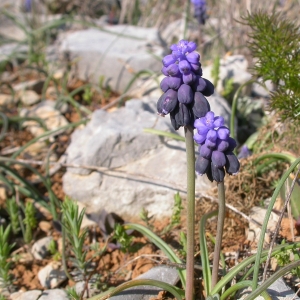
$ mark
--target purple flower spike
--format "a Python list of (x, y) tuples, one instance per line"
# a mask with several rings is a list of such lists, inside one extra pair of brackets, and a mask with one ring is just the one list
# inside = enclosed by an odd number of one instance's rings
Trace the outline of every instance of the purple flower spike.
[[(198, 168), (202, 167), (209, 180), (219, 182), (224, 181), (225, 171), (231, 175), (237, 173), (240, 167), (239, 161), (232, 151), (236, 146), (235, 140), (229, 136), (230, 132), (228, 128), (224, 126), (224, 118), (215, 115), (212, 111), (208, 111), (205, 116), (195, 120), (194, 125), (198, 132), (194, 135), (194, 139), (199, 145), (199, 156), (197, 159), (196, 166), (199, 165)], [(206, 162), (206, 160), (210, 160), (210, 164), (208, 167), (204, 168), (200, 162)]]
[(179, 89), (178, 92), (178, 101), (181, 103), (188, 104), (192, 102), (193, 102), (194, 95), (192, 89), (189, 85), (185, 84), (182, 84)]
[[(193, 126), (195, 119), (204, 117), (209, 110), (210, 112), (210, 106), (207, 100), (204, 96), (206, 94), (211, 94), (211, 88), (213, 91), (213, 86), (209, 81), (203, 79), (199, 53), (195, 52), (197, 46), (195, 42), (190, 42), (186, 40), (180, 40), (177, 44), (173, 44), (170, 48), (172, 50), (172, 54), (167, 55), (162, 59), (163, 64), (162, 73), (166, 76), (161, 83), (161, 89), (165, 94), (159, 99), (157, 104), (158, 114), (163, 116), (170, 113), (171, 122), (176, 131), (182, 126)], [(174, 92), (178, 91), (177, 97), (176, 101), (173, 94), (168, 98), (168, 94), (171, 89)], [(207, 87), (208, 81), (210, 85), (208, 89)]]

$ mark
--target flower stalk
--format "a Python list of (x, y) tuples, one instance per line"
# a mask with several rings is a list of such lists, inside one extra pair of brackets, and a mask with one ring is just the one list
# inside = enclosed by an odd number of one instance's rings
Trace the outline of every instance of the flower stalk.
[(190, 300), (194, 299), (194, 254), (195, 220), (195, 149), (193, 137), (193, 128), (190, 126), (185, 126), (186, 153), (187, 159), (187, 243), (186, 282), (185, 299)]
[(217, 229), (216, 240), (215, 244), (213, 261), (212, 278), (212, 284), (211, 288), (212, 290), (218, 281), (218, 274), (219, 264), (221, 249), (223, 230), (224, 226), (225, 214), (225, 192), (224, 181), (217, 183), (218, 189), (218, 197), (219, 201), (218, 218)]

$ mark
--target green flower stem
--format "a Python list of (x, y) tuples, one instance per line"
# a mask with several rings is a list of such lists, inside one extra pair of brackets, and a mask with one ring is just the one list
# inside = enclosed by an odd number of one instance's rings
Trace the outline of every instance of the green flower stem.
[(185, 300), (192, 300), (194, 297), (194, 248), (195, 226), (194, 228), (195, 220), (195, 149), (193, 137), (193, 128), (190, 126), (185, 126), (186, 149), (187, 161), (187, 250), (186, 283)]
[(212, 278), (211, 288), (213, 289), (216, 284), (218, 281), (218, 274), (220, 255), (222, 243), (222, 239), (224, 223), (225, 215), (225, 191), (224, 182), (219, 182), (218, 185), (218, 194), (219, 204), (218, 217), (217, 230), (216, 241), (214, 251), (213, 263)]
[(262, 225), (260, 237), (258, 244), (257, 252), (254, 269), (253, 278), (252, 288), (253, 292), (257, 287), (258, 283), (259, 268), (260, 262), (263, 246), (265, 235), (266, 229), (267, 231), (267, 226), (273, 207), (276, 200), (280, 192), (280, 191), (286, 180), (300, 162), (300, 158), (299, 158), (294, 161), (294, 162), (290, 167), (284, 174), (278, 184), (273, 194), (268, 208), (266, 214), (263, 225)]

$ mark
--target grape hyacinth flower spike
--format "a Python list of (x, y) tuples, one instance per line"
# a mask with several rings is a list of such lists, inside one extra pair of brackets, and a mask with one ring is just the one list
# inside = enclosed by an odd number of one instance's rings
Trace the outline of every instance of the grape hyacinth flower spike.
[(196, 171), (197, 175), (207, 175), (210, 181), (223, 182), (225, 175), (225, 170), (230, 176), (238, 173), (240, 166), (239, 162), (233, 151), (236, 146), (236, 142), (230, 135), (230, 131), (224, 124), (224, 118), (216, 115), (210, 110), (205, 116), (195, 120), (194, 126), (197, 130), (194, 136), (194, 139), (199, 146), (199, 155), (196, 161)]
[(157, 103), (157, 110), (159, 115), (164, 116), (170, 113), (171, 123), (175, 130), (177, 130), (182, 126), (193, 126), (195, 119), (202, 117), (210, 110), (210, 106), (205, 96), (209, 96), (213, 94), (214, 90), (213, 84), (208, 80), (202, 77), (202, 70), (200, 60), (200, 55), (195, 51), (197, 46), (194, 42), (190, 42), (186, 40), (182, 40), (177, 44), (173, 44), (170, 48), (173, 52), (170, 54), (165, 56), (162, 61), (163, 65), (162, 72), (165, 76), (161, 82), (160, 87), (164, 93), (159, 99)]
[(206, 11), (206, 1), (204, 0), (191, 0), (191, 1), (194, 5), (194, 9), (195, 9), (194, 13), (194, 17), (197, 19), (199, 24), (204, 25), (208, 17)]

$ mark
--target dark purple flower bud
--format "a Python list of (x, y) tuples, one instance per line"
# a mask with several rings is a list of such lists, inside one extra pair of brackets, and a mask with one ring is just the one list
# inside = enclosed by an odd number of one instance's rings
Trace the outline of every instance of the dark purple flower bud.
[(237, 158), (233, 152), (226, 151), (228, 152), (225, 152), (226, 161), (225, 168), (227, 173), (231, 175), (234, 175), (238, 173), (240, 166), (240, 164)]
[(198, 53), (194, 52), (190, 53), (189, 52), (186, 56), (187, 59), (189, 63), (194, 64), (199, 64), (200, 56)]
[(211, 159), (213, 164), (219, 168), (224, 167), (226, 163), (226, 158), (223, 152), (217, 151), (217, 150), (212, 152), (212, 156)]
[(178, 101), (185, 104), (189, 104), (189, 103), (193, 102), (194, 98), (194, 94), (190, 86), (185, 84), (182, 84), (178, 90)]
[(250, 156), (251, 156), (252, 153), (251, 152), (247, 146), (245, 145), (243, 145), (237, 157), (239, 159), (246, 158)]
[(193, 139), (197, 142), (195, 143), (202, 144), (204, 141), (205, 143), (206, 138), (206, 134), (207, 133), (203, 134), (196, 133), (193, 138), (195, 138)]
[(193, 123), (193, 117), (191, 114), (191, 108), (186, 105), (182, 103), (179, 103), (176, 107), (170, 114), (171, 122), (174, 129), (177, 130), (182, 126), (192, 125)]
[(189, 73), (191, 74), (185, 75), (182, 76), (183, 80), (184, 83), (189, 85), (192, 84), (195, 79), (196, 75), (192, 72)]
[(168, 80), (169, 82), (169, 77), (165, 77), (165, 79), (164, 77), (160, 84), (160, 87), (163, 92), (166, 92), (169, 88), (169, 84)]
[(218, 128), (217, 131), (218, 138), (223, 140), (227, 140), (229, 136), (230, 132), (228, 128), (224, 126), (222, 126)]
[(201, 91), (203, 95), (208, 97), (212, 95), (214, 92), (214, 85), (208, 80), (204, 78), (203, 78), (205, 81), (206, 82), (206, 86), (204, 90), (202, 91)]
[(232, 151), (236, 148), (237, 144), (235, 140), (236, 139), (234, 139), (231, 137), (230, 136), (227, 140), (229, 144), (229, 146), (227, 150), (227, 151), (232, 152), (234, 152)]
[(202, 75), (202, 71), (201, 66), (200, 64), (196, 64), (190, 63), (191, 67), (191, 72), (192, 70), (195, 74), (199, 75), (198, 73), (200, 72), (201, 73), (200, 77)]
[(195, 92), (194, 96), (194, 100), (193, 111), (195, 119), (198, 118), (204, 117), (209, 110), (210, 112), (210, 106), (207, 100), (203, 95), (203, 94), (199, 92)]
[(216, 181), (217, 182), (221, 182), (223, 181), (225, 176), (225, 172), (223, 167), (219, 168), (212, 163), (211, 164), (211, 173), (212, 179)]
[(164, 66), (166, 67), (170, 66), (170, 65), (175, 63), (176, 62), (176, 58), (171, 54), (166, 56), (165, 56), (162, 61)]
[(191, 67), (190, 63), (186, 60), (181, 60), (183, 61), (180, 61), (178, 65), (179, 69), (180, 72), (184, 75), (189, 75), (191, 71)]
[(168, 80), (169, 88), (176, 90), (178, 90), (180, 87), (182, 83), (182, 79), (181, 76), (176, 77), (178, 76), (174, 77), (168, 77)]
[(177, 97), (177, 92), (171, 89), (168, 90), (168, 91), (161, 96), (157, 103), (157, 108), (158, 114), (163, 115), (165, 115), (173, 111), (175, 108), (178, 102)]
[(217, 142), (216, 147), (218, 151), (224, 152), (228, 149), (229, 145), (229, 142), (227, 140), (223, 140), (217, 139)]
[(216, 142), (211, 141), (208, 139), (205, 140), (205, 145), (209, 148), (213, 150), (214, 150), (216, 146)]
[(169, 76), (178, 76), (179, 74), (179, 69), (177, 64), (172, 64), (168, 66), (167, 69), (166, 69)]
[(202, 77), (198, 76), (196, 76), (196, 78), (194, 82), (192, 88), (193, 86), (194, 91), (202, 92), (205, 88), (206, 86), (206, 82)]
[(201, 146), (200, 151), (200, 156), (206, 158), (206, 159), (210, 159), (212, 155), (212, 153), (213, 151), (204, 144), (204, 145)]
[(217, 139), (217, 132), (215, 130), (211, 129), (210, 129), (207, 134), (207, 137), (206, 138), (210, 141), (216, 143)]
[(196, 161), (195, 170), (197, 175), (201, 175), (205, 174), (210, 166), (210, 159), (207, 159), (203, 157), (199, 156), (198, 156)]

